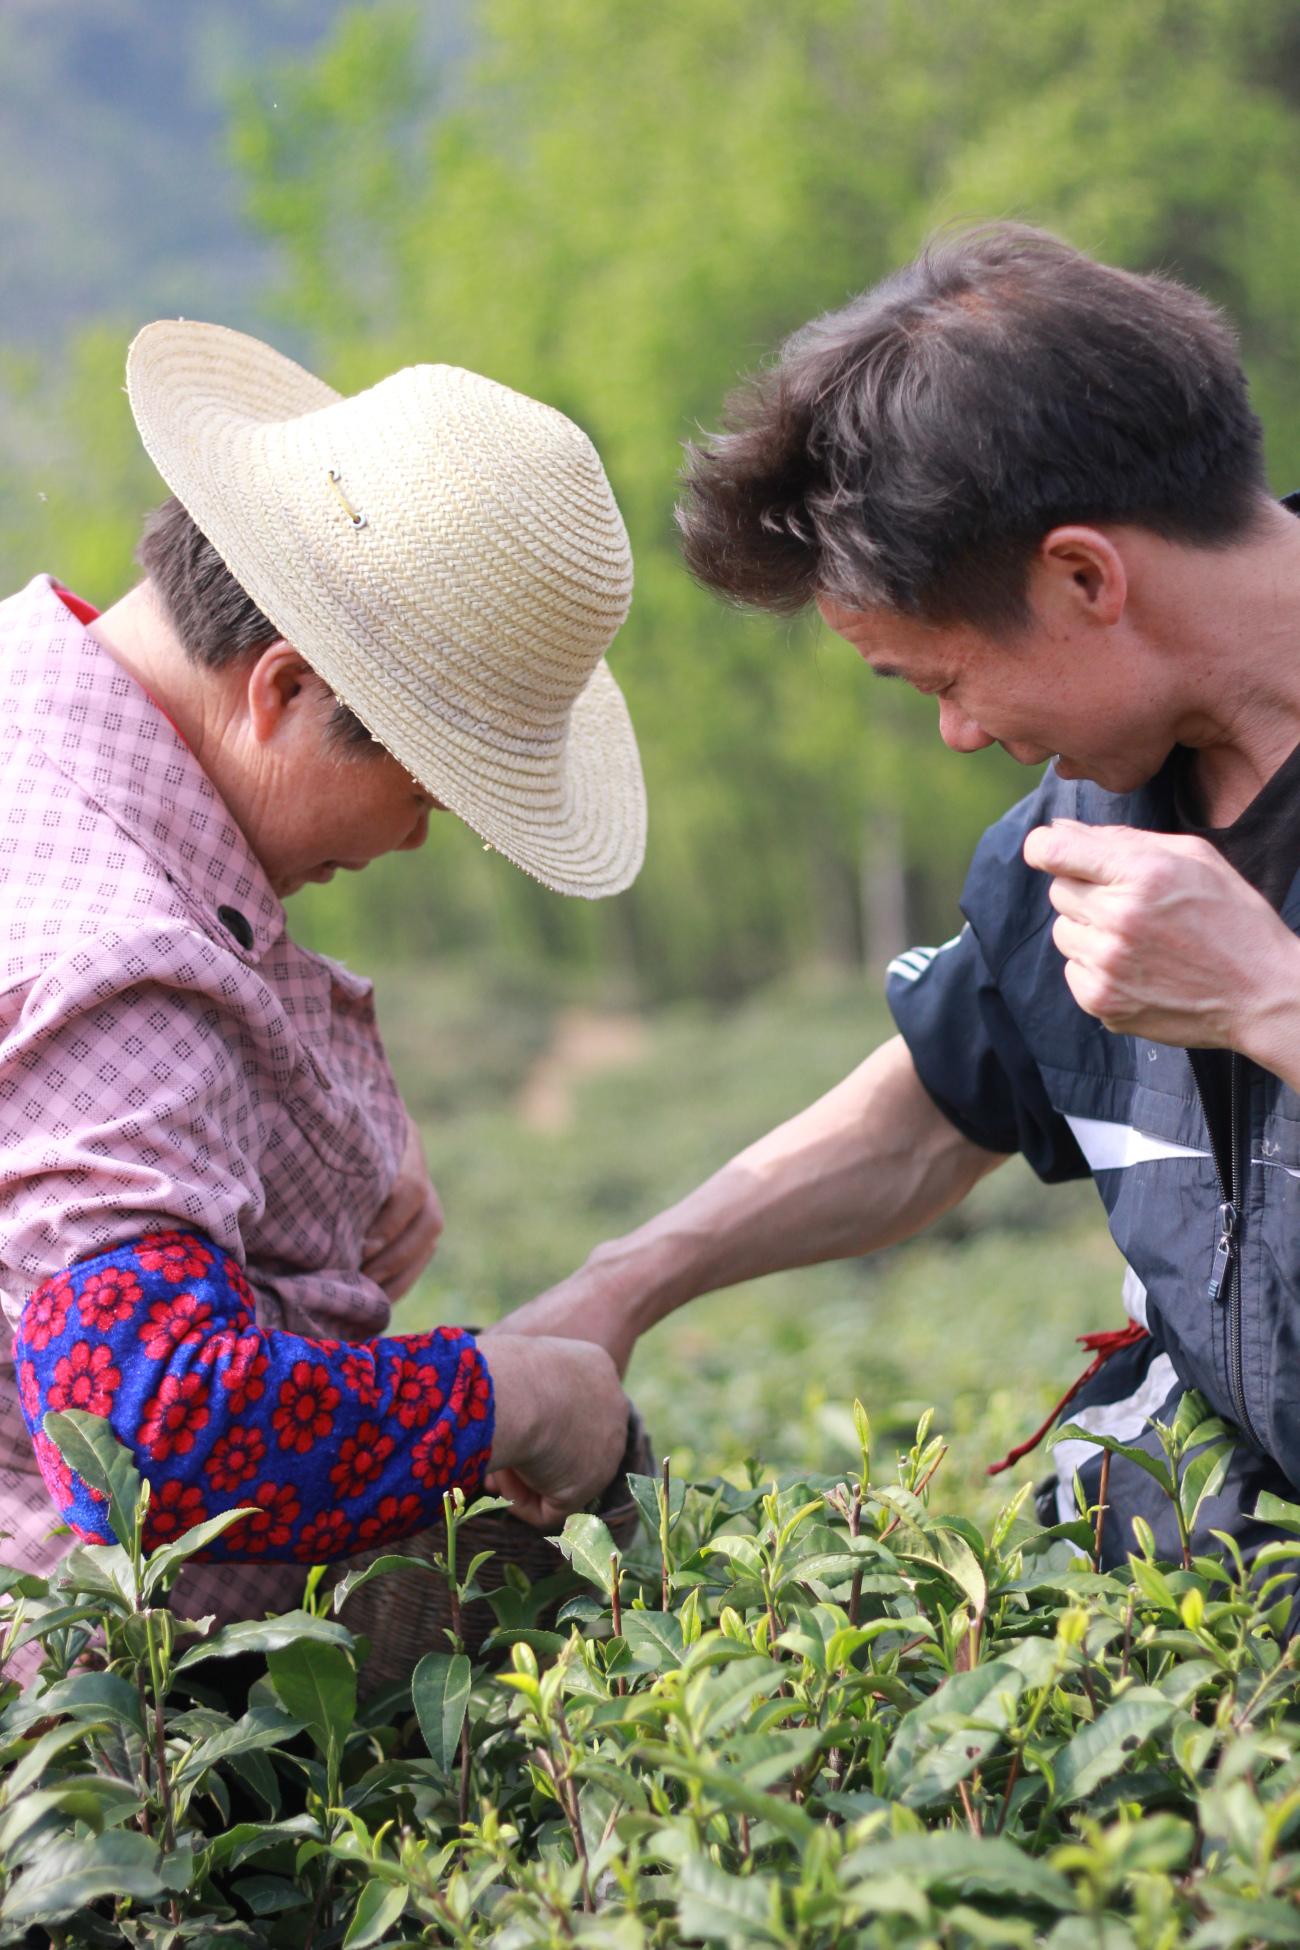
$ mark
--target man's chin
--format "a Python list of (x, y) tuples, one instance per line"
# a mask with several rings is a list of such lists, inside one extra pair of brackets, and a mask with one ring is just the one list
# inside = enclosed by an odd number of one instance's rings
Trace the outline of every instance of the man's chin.
[(1159, 769), (1159, 764), (1148, 767), (1130, 765), (1126, 767), (1104, 761), (1090, 762), (1071, 759), (1063, 754), (1054, 754), (1051, 759), (1057, 776), (1064, 780), (1092, 783), (1101, 789), (1116, 794), (1131, 793), (1146, 785)]
[(1039, 767), (1051, 761), (1055, 755), (1052, 751), (1022, 744), (998, 741), (1005, 752), (1017, 763), (1026, 767)]

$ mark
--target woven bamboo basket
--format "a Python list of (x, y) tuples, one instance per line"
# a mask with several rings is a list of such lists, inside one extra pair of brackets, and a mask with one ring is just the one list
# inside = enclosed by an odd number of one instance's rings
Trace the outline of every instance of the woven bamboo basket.
[[(395, 1571), (377, 1576), (346, 1600), (339, 1615), (349, 1630), (370, 1640), (370, 1651), (361, 1673), (362, 1690), (371, 1694), (383, 1685), (403, 1681), (426, 1652), (448, 1649), (451, 1613), (444, 1579), (416, 1571)], [(504, 1582), (507, 1565), (517, 1566), (535, 1584), (562, 1568), (563, 1561), (551, 1537), (502, 1510), (465, 1522), (458, 1532), (457, 1559), (462, 1570), (480, 1550), (493, 1552), (475, 1579), (482, 1592), (494, 1591)], [(629, 1473), (652, 1474), (655, 1466), (649, 1438), (636, 1408), (631, 1406), (625, 1453), (605, 1492), (588, 1507), (604, 1520), (617, 1547), (624, 1550), (636, 1532), (639, 1514), (626, 1480)], [(349, 1559), (344, 1568), (350, 1573), (387, 1554), (417, 1556), (429, 1563), (446, 1549), (445, 1528), (441, 1522), (413, 1537)], [(470, 1656), (477, 1656), (495, 1624), (495, 1615), (485, 1597), (463, 1607), (460, 1632)], [(533, 1622), (545, 1628), (553, 1623), (559, 1599)]]

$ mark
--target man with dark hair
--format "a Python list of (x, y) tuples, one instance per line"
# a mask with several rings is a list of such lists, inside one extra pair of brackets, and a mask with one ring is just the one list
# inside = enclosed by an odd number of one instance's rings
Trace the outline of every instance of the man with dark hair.
[[(1191, 1386), (1240, 1432), (1225, 1478), (1202, 1508), (1197, 1537), (1228, 1527), (1251, 1553), (1269, 1533), (1252, 1515), (1263, 1490), (1294, 1498), (1300, 1479), (1300, 712), (1300, 523), (1266, 489), (1259, 434), (1229, 326), (1207, 301), (1175, 282), (1104, 267), (1042, 232), (1005, 224), (943, 240), (882, 285), (800, 332), (731, 405), (727, 429), (691, 454), (681, 520), (688, 563), (699, 579), (734, 600), (789, 613), (813, 602), (878, 675), (903, 679), (937, 701), (940, 736), (957, 753), (997, 744), (1045, 776), (979, 843), (962, 898), (966, 926), (940, 949), (914, 949), (890, 965), (888, 995), (900, 1032), (827, 1096), (743, 1153), (670, 1211), (595, 1251), (581, 1271), (507, 1320), (510, 1329), (601, 1337), (621, 1364), (643, 1328), (692, 1295), (780, 1268), (868, 1251), (915, 1234), (1016, 1150), (1049, 1182), (1093, 1175), (1126, 1262), (1127, 1328), (1106, 1339), (1069, 1409), (1087, 1431), (1156, 1448), (1149, 1418), (1169, 1419)], [(1174, 1552), (1173, 1513), (1148, 1474), (1118, 1458), (1110, 1477), (1103, 1559), (1121, 1560), (1139, 1513)], [(1101, 1471), (1097, 1444), (1062, 1442), (1044, 1514), (1073, 1515), (1075, 1470), (1095, 1500)]]

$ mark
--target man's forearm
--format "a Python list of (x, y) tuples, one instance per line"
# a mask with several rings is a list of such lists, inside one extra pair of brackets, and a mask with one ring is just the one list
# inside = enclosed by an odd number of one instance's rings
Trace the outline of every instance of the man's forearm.
[(787, 1268), (858, 1255), (909, 1237), (954, 1205), (1002, 1158), (967, 1141), (939, 1111), (920, 1082), (903, 1039), (895, 1037), (820, 1100), (746, 1149), (681, 1201), (630, 1234), (596, 1248), (583, 1271), (615, 1305), (627, 1310), (633, 1336), (697, 1294)]

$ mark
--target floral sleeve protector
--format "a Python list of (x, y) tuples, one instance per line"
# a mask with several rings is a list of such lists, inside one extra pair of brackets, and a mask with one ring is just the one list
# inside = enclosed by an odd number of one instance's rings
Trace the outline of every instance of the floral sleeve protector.
[(42, 1429), (47, 1411), (78, 1409), (106, 1418), (151, 1485), (145, 1543), (156, 1547), (210, 1516), (244, 1505), (252, 1511), (208, 1548), (212, 1559), (329, 1561), (410, 1535), (439, 1517), (445, 1488), (477, 1488), (486, 1469), (493, 1433), (493, 1388), (474, 1337), (453, 1327), (353, 1344), (257, 1327), (250, 1290), (237, 1264), (201, 1235), (174, 1231), (146, 1236), (79, 1263), (41, 1285), (27, 1302), (14, 1348), (22, 1406), (45, 1483), (63, 1520), (83, 1539), (110, 1541), (103, 1500), (67, 1466)]

